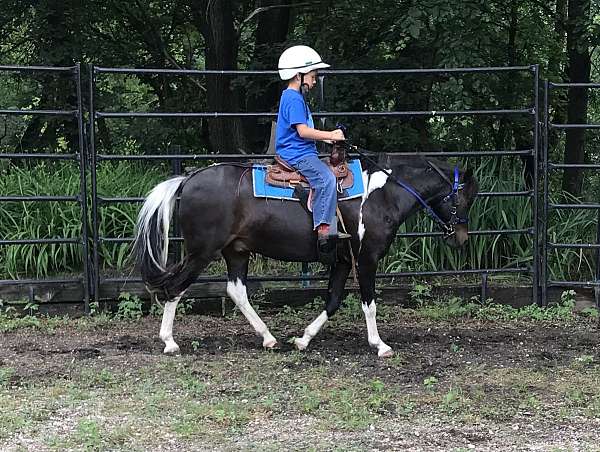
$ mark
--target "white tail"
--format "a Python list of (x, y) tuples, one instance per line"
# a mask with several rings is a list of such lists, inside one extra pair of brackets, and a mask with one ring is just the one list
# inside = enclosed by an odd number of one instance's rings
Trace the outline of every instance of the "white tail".
[[(170, 179), (159, 184), (149, 193), (139, 213), (136, 226), (135, 244), (134, 249), (136, 250), (139, 260), (145, 254), (160, 271), (166, 271), (169, 241), (169, 226), (175, 203), (177, 192), (181, 184), (186, 178), (185, 176), (179, 176)], [(156, 250), (152, 247), (153, 239), (156, 246)], [(152, 231), (153, 220), (157, 221)], [(160, 253), (156, 257), (156, 252)]]

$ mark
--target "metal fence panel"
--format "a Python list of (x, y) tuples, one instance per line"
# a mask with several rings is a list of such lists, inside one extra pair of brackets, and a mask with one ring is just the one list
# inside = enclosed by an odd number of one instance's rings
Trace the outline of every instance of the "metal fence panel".
[[(573, 88), (592, 89), (600, 89), (600, 83), (555, 83), (544, 81), (544, 109), (542, 150), (543, 188), (542, 198), (543, 202), (543, 221), (541, 226), (543, 237), (542, 255), (540, 257), (541, 269), (542, 299), (546, 304), (548, 287), (593, 288), (596, 306), (600, 308), (600, 203), (554, 203), (550, 202), (551, 188), (549, 182), (550, 172), (576, 168), (586, 171), (596, 171), (600, 169), (600, 164), (587, 164), (559, 163), (551, 161), (549, 139), (549, 131), (554, 130), (579, 129), (590, 130), (600, 128), (600, 124), (589, 123), (583, 124), (564, 123), (558, 124), (550, 121), (550, 112), (552, 105), (552, 93), (558, 90)], [(596, 243), (556, 243), (551, 241), (548, 232), (548, 226), (549, 216), (552, 211), (560, 209), (577, 210), (583, 209), (597, 210)], [(595, 249), (595, 264), (594, 279), (586, 281), (562, 280), (551, 280), (549, 274), (549, 265), (548, 252), (553, 249)]]
[[(35, 110), (0, 109), (0, 115), (45, 115), (70, 117), (77, 121), (78, 135), (78, 152), (71, 154), (45, 153), (0, 153), (1, 159), (26, 160), (32, 159), (76, 161), (79, 169), (80, 190), (77, 195), (34, 196), (0, 196), (0, 202), (77, 202), (81, 210), (82, 234), (79, 238), (55, 237), (51, 239), (35, 238), (13, 240), (0, 237), (0, 245), (55, 243), (77, 243), (81, 245), (83, 267), (82, 274), (74, 278), (11, 280), (0, 281), (0, 285), (53, 283), (80, 282), (83, 288), (85, 309), (88, 313), (90, 300), (99, 300), (102, 283), (139, 281), (139, 278), (121, 277), (104, 277), (101, 273), (99, 250), (101, 243), (126, 243), (132, 241), (130, 237), (101, 237), (98, 211), (100, 206), (118, 202), (139, 203), (144, 199), (139, 197), (100, 196), (98, 192), (97, 167), (105, 161), (129, 160), (134, 161), (173, 161), (173, 174), (181, 173), (181, 162), (209, 160), (230, 161), (241, 159), (242, 154), (196, 155), (179, 151), (166, 155), (106, 155), (98, 152), (96, 144), (96, 121), (101, 118), (165, 118), (182, 117), (205, 118), (234, 117), (275, 117), (271, 112), (230, 113), (226, 112), (177, 112), (101, 111), (96, 108), (97, 78), (110, 74), (150, 74), (227, 77), (236, 75), (253, 76), (276, 76), (277, 71), (216, 71), (114, 68), (89, 66), (87, 89), (89, 118), (85, 129), (80, 65), (62, 68), (44, 67), (0, 66), (0, 71), (64, 73), (72, 75), (75, 81), (77, 105), (72, 111), (51, 109)], [(584, 127), (589, 128), (597, 125), (558, 125), (548, 123), (548, 93), (551, 88), (574, 86), (581, 84), (544, 84), (544, 120), (540, 124), (539, 69), (537, 65), (513, 67), (386, 70), (333, 70), (321, 71), (319, 77), (321, 82), (332, 77), (386, 75), (397, 76), (414, 75), (523, 72), (531, 76), (531, 92), (532, 104), (527, 108), (478, 109), (427, 111), (325, 111), (321, 108), (313, 114), (316, 118), (339, 117), (387, 117), (392, 118), (419, 117), (494, 116), (518, 115), (530, 118), (533, 138), (529, 149), (479, 150), (460, 152), (443, 151), (421, 153), (428, 156), (447, 157), (475, 157), (494, 156), (531, 157), (534, 162), (534, 178), (532, 189), (481, 193), (481, 197), (530, 197), (532, 201), (532, 224), (524, 228), (479, 230), (469, 231), (472, 236), (526, 235), (533, 240), (531, 267), (380, 273), (377, 278), (396, 278), (468, 274), (481, 275), (482, 297), (486, 296), (488, 275), (502, 273), (532, 275), (532, 299), (545, 305), (547, 287), (560, 284), (569, 285), (575, 282), (549, 281), (547, 273), (547, 253), (549, 247), (585, 247), (598, 249), (597, 257), (600, 261), (600, 244), (554, 244), (547, 240), (547, 217), (549, 209), (574, 208), (570, 206), (549, 203), (547, 170), (557, 170), (568, 166), (548, 162), (548, 128)], [(306, 281), (327, 279), (304, 272), (300, 275), (270, 276), (255, 276), (248, 279), (256, 281)], [(397, 236), (419, 238), (440, 236), (437, 232), (405, 232)], [(597, 300), (600, 288), (598, 269), (595, 281), (581, 284), (595, 287)], [(272, 158), (270, 154), (243, 155), (244, 159), (259, 159)], [(199, 282), (225, 281), (225, 278), (201, 276)], [(538, 189), (539, 176), (538, 165), (544, 174), (542, 194)], [(324, 99), (323, 83), (319, 83), (321, 107)], [(580, 165), (581, 168), (598, 169), (599, 165)], [(600, 205), (590, 204), (588, 208), (597, 209)], [(598, 84), (587, 84), (589, 88), (600, 87)], [(414, 155), (402, 151), (399, 156)], [(176, 237), (174, 241), (179, 244), (182, 238)], [(88, 191), (88, 171), (90, 178), (90, 186)], [(91, 222), (87, 219), (90, 208)]]
[[(470, 235), (505, 235), (514, 234), (530, 236), (533, 241), (532, 267), (496, 268), (411, 272), (401, 272), (378, 274), (379, 278), (473, 274), (481, 275), (483, 297), (487, 293), (487, 275), (501, 273), (524, 273), (533, 276), (532, 297), (535, 303), (540, 303), (539, 260), (541, 235), (539, 231), (540, 221), (538, 210), (539, 189), (538, 184), (538, 170), (540, 149), (539, 136), (540, 131), (539, 116), (539, 65), (513, 67), (429, 69), (389, 70), (320, 70), (320, 99), (323, 106), (323, 78), (350, 75), (410, 75), (471, 73), (524, 72), (531, 75), (532, 104), (529, 108), (511, 109), (482, 109), (447, 111), (379, 111), (360, 112), (352, 111), (333, 112), (319, 111), (313, 112), (313, 117), (392, 117), (439, 116), (524, 115), (530, 118), (533, 139), (529, 150), (503, 150), (463, 152), (433, 152), (424, 154), (434, 156), (530, 156), (534, 162), (533, 190), (496, 193), (481, 193), (481, 196), (497, 197), (504, 196), (523, 196), (532, 198), (532, 224), (529, 228), (482, 231), (470, 231)], [(115, 282), (140, 281), (140, 278), (114, 278), (102, 277), (100, 269), (99, 248), (100, 243), (129, 243), (133, 238), (99, 237), (98, 205), (116, 202), (142, 203), (143, 197), (102, 197), (97, 194), (96, 168), (102, 161), (117, 160), (133, 160), (137, 161), (162, 160), (180, 161), (185, 160), (204, 160), (227, 161), (239, 159), (265, 159), (273, 156), (263, 154), (259, 155), (237, 154), (215, 155), (173, 154), (165, 155), (106, 155), (97, 153), (95, 139), (96, 118), (223, 118), (246, 117), (275, 117), (273, 112), (164, 112), (108, 111), (97, 110), (94, 100), (97, 95), (96, 79), (105, 74), (149, 74), (226, 77), (240, 75), (276, 76), (277, 71), (229, 71), (114, 68), (89, 66), (90, 164), (92, 186), (92, 225), (93, 235), (92, 298), (98, 299), (102, 283)], [(261, 276), (248, 277), (252, 281), (295, 281), (322, 280), (327, 278), (308, 275), (304, 273), (298, 276), (265, 277)], [(428, 237), (440, 234), (413, 232), (399, 235), (406, 237)], [(205, 282), (224, 281), (222, 277), (215, 278), (202, 276), (197, 280)], [(400, 153), (397, 155), (413, 155), (410, 153)], [(174, 240), (181, 241), (180, 236)]]
[(29, 286), (29, 296), (32, 303), (35, 299), (35, 287), (42, 284), (59, 285), (76, 282), (81, 284), (86, 312), (89, 308), (89, 293), (88, 284), (89, 280), (88, 251), (89, 241), (88, 237), (87, 202), (87, 183), (86, 176), (87, 160), (84, 136), (83, 121), (83, 107), (80, 64), (69, 67), (27, 66), (0, 66), (0, 73), (39, 74), (50, 74), (54, 76), (64, 74), (73, 77), (75, 87), (76, 109), (72, 110), (46, 109), (41, 110), (31, 109), (0, 109), (0, 115), (9, 116), (37, 115), (48, 116), (65, 116), (77, 122), (78, 137), (77, 152), (73, 154), (47, 153), (0, 153), (0, 159), (11, 161), (18, 160), (76, 161), (79, 169), (79, 193), (75, 195), (65, 195), (49, 196), (45, 195), (31, 196), (0, 196), (0, 202), (75, 202), (79, 205), (81, 212), (82, 231), (81, 236), (74, 238), (61, 237), (47, 238), (31, 238), (15, 240), (0, 238), (0, 245), (8, 246), (14, 245), (57, 244), (76, 243), (80, 245), (83, 265), (82, 274), (77, 277), (69, 278), (59, 278), (0, 280), (0, 285), (7, 286), (19, 284)]

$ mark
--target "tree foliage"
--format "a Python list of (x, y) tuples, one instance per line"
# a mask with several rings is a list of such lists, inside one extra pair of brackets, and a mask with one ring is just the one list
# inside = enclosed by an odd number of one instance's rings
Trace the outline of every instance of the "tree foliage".
[[(3, 16), (0, 20), (0, 60), (5, 64), (68, 66), (78, 62), (121, 67), (213, 69), (275, 69), (278, 55), (287, 46), (298, 43), (313, 45), (334, 68), (420, 68), (540, 64), (542, 76), (553, 81), (582, 81), (597, 79), (600, 37), (600, 3), (596, 0), (524, 0), (473, 0), (451, 3), (444, 0), (355, 1), (269, 0), (135, 0), (128, 2), (109, 0), (55, 0), (25, 1), (3, 0)], [(533, 102), (532, 79), (526, 75), (498, 74), (427, 76), (326, 76), (324, 105), (313, 95), (314, 109), (353, 111), (386, 110), (443, 110), (481, 108), (529, 108)], [(281, 84), (274, 76), (244, 77), (147, 75), (99, 77), (97, 109), (108, 111), (276, 111)], [(398, 119), (381, 118), (363, 119), (341, 118), (350, 124), (354, 140), (374, 150), (487, 149), (529, 148), (532, 144), (531, 120), (526, 117), (463, 117), (440, 120), (424, 116)], [(105, 152), (117, 152), (134, 141), (141, 152), (153, 152), (176, 145), (193, 152), (263, 152), (268, 144), (271, 127), (269, 118), (228, 119), (98, 120), (98, 141)], [(68, 119), (39, 117), (3, 118), (6, 132), (0, 143), (4, 149), (72, 149), (77, 147), (76, 127)], [(72, 79), (42, 75), (31, 78), (5, 75), (0, 83), (0, 98), (5, 107), (66, 108), (75, 103)], [(572, 90), (553, 97), (551, 120), (557, 122), (595, 120), (598, 116), (597, 95)], [(576, 162), (597, 160), (597, 139), (592, 134), (575, 131), (565, 135), (555, 132), (550, 138), (557, 159)], [(578, 194), (584, 181), (580, 172), (565, 172), (564, 188)]]

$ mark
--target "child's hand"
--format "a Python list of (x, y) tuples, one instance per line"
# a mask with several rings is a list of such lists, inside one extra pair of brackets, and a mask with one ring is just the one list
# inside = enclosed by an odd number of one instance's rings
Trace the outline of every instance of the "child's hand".
[(330, 140), (333, 141), (341, 141), (345, 140), (345, 137), (343, 131), (340, 129), (336, 129), (331, 132), (331, 135)]

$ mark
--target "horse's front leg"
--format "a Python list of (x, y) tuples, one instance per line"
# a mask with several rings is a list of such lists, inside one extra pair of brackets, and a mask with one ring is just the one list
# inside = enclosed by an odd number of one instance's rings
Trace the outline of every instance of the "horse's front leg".
[(228, 272), (227, 293), (254, 329), (257, 335), (261, 336), (263, 340), (263, 348), (272, 349), (277, 345), (277, 341), (272, 335), (266, 325), (249, 303), (246, 286), (248, 268), (249, 252), (237, 252), (233, 244), (221, 251), (226, 261)]
[(320, 330), (325, 323), (338, 309), (342, 301), (345, 283), (352, 265), (348, 263), (338, 262), (333, 268), (330, 275), (327, 299), (325, 308), (322, 312), (305, 330), (302, 338), (295, 338), (295, 346), (300, 350), (306, 349), (310, 342)]
[(365, 315), (368, 335), (368, 341), (371, 347), (377, 348), (379, 357), (390, 357), (394, 354), (392, 348), (383, 342), (379, 335), (376, 320), (375, 285), (376, 263), (361, 263), (359, 266), (359, 280), (362, 303), (362, 309)]
[(273, 349), (277, 344), (277, 342), (270, 332), (268, 328), (250, 304), (248, 299), (245, 281), (245, 279), (235, 278), (230, 278), (227, 284), (227, 293), (254, 329), (257, 335), (261, 336), (263, 340), (263, 347), (267, 349)]

